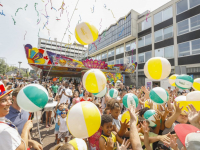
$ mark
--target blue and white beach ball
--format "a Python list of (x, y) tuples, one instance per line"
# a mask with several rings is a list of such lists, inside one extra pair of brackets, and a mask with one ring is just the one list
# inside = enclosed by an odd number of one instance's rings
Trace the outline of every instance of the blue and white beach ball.
[(125, 95), (124, 96), (122, 101), (124, 106), (127, 108), (132, 105), (134, 105), (135, 109), (138, 105), (139, 103), (138, 97), (135, 95), (131, 93), (129, 93)]
[(109, 90), (109, 94), (111, 98), (117, 98), (118, 94), (118, 90), (112, 88), (112, 89)]
[(188, 75), (181, 75), (177, 76), (177, 77), (175, 81), (176, 86), (181, 89), (185, 90), (186, 89), (190, 89), (192, 87), (193, 83), (193, 81), (194, 81), (192, 77)]
[(157, 125), (153, 122), (152, 121), (152, 120), (155, 121), (154, 115), (156, 114), (155, 110), (147, 110), (144, 114), (144, 118), (148, 120), (150, 124), (148, 125), (151, 127), (156, 127)]
[(160, 87), (155, 87), (157, 88), (153, 88), (150, 92), (149, 96), (151, 100), (157, 104), (163, 104), (169, 100), (169, 96), (168, 92), (164, 89)]
[(22, 109), (29, 112), (35, 112), (40, 110), (44, 108), (48, 101), (48, 93), (46, 89), (42, 86), (38, 84), (29, 84), (20, 90), (17, 96), (17, 103), (21, 109)]
[(98, 93), (94, 93), (92, 94), (96, 97), (101, 97), (105, 96), (105, 95), (107, 92), (107, 87), (105, 87), (104, 90)]

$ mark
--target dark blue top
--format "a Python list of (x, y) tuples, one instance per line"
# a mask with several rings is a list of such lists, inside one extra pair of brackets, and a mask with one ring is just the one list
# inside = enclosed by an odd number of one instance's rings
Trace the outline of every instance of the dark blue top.
[(13, 122), (13, 123), (18, 129), (19, 134), (21, 135), (22, 131), (23, 128), (25, 123), (27, 122), (29, 117), (29, 113), (23, 110), (20, 111), (22, 112), (20, 112), (11, 106), (10, 107), (9, 113), (10, 114), (6, 115), (6, 118)]

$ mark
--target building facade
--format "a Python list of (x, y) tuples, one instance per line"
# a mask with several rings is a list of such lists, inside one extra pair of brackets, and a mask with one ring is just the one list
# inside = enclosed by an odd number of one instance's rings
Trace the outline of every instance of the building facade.
[(171, 74), (177, 73), (178, 74), (183, 73), (182, 68), (186, 68), (185, 69), (184, 73), (191, 75), (195, 78), (200, 77), (200, 0), (172, 0), (152, 12), (147, 11), (141, 14), (138, 13), (132, 10), (125, 16), (119, 19), (116, 24), (110, 25), (110, 27), (102, 32), (98, 40), (95, 41), (96, 47), (92, 43), (88, 48), (88, 56), (92, 58), (105, 61), (109, 64), (119, 64), (137, 62), (138, 66), (136, 72), (130, 76), (126, 76), (125, 81), (127, 85), (133, 84), (137, 86), (141, 86), (145, 85), (145, 77), (143, 69), (145, 64), (150, 58), (155, 57), (163, 57), (169, 60), (172, 67)]
[(70, 45), (67, 43), (62, 43), (58, 41), (56, 40), (58, 39), (51, 40), (40, 38), (38, 40), (38, 48), (40, 48), (46, 50), (51, 51), (55, 53), (62, 54), (60, 55), (65, 55), (67, 57), (74, 58), (72, 59), (80, 60), (83, 56), (83, 54), (85, 54), (87, 50), (87, 48), (80, 44), (74, 43)]

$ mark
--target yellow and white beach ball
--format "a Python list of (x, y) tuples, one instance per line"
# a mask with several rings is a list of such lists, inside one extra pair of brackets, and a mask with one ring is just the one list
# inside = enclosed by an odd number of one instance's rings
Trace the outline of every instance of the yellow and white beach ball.
[(164, 79), (168, 77), (171, 71), (171, 65), (169, 61), (165, 58), (159, 57), (154, 57), (150, 59), (145, 63), (144, 70), (144, 72), (147, 78), (151, 79), (158, 80)]
[(87, 144), (86, 143), (83, 139), (75, 138), (67, 143), (71, 144), (75, 149), (76, 150), (87, 150)]
[(176, 77), (179, 75), (175, 74), (173, 76), (172, 74), (169, 78), (169, 82), (171, 86), (176, 86), (175, 83)]
[(91, 102), (86, 101), (75, 104), (68, 113), (67, 118), (67, 125), (70, 132), (74, 137), (79, 138), (87, 138), (91, 136), (99, 130), (101, 123), (101, 115), (99, 110), (96, 106), (96, 105)]
[(87, 45), (92, 43), (97, 40), (98, 36), (98, 31), (95, 26), (88, 24), (90, 23), (85, 22), (81, 22), (83, 23), (78, 24), (75, 29), (75, 36), (78, 42), (83, 45)]
[(193, 83), (193, 87), (196, 91), (200, 91), (200, 78), (196, 78)]
[(89, 70), (84, 74), (82, 79), (83, 85), (86, 90), (91, 93), (98, 93), (102, 91), (106, 86), (106, 77), (105, 75), (101, 70), (97, 69), (93, 69)]
[[(121, 122), (124, 123), (126, 119), (126, 122), (130, 121), (130, 115), (129, 111), (127, 111), (123, 113), (121, 118)], [(137, 118), (136, 125), (138, 122), (138, 116)]]
[(200, 91), (195, 91), (188, 93), (186, 96), (186, 101), (188, 105), (191, 104), (193, 104), (197, 111), (199, 111), (200, 109)]

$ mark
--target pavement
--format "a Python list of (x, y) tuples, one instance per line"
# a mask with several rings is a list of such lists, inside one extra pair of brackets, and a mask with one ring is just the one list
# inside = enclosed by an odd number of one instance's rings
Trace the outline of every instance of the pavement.
[[(45, 122), (43, 123), (42, 124), (40, 120), (39, 127), (41, 136), (41, 140), (43, 144), (42, 143), (43, 147), (43, 150), (53, 150), (53, 147), (57, 144), (53, 143), (55, 142), (55, 133), (54, 135), (55, 124), (53, 123), (51, 127), (47, 128), (46, 127)], [(36, 112), (34, 115), (33, 122), (33, 126), (31, 134), (33, 140), (34, 140), (40, 143), (38, 130), (37, 129), (37, 125)], [(41, 111), (38, 111), (37, 114), (39, 119), (41, 115)], [(52, 114), (52, 119), (53, 117), (53, 112)], [(65, 143), (64, 141), (63, 143)]]

